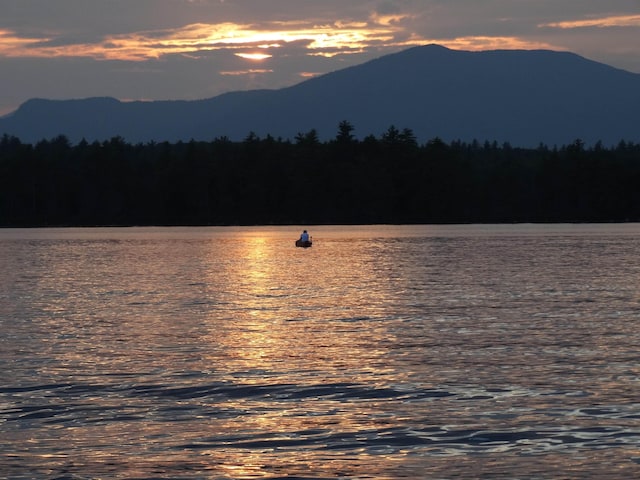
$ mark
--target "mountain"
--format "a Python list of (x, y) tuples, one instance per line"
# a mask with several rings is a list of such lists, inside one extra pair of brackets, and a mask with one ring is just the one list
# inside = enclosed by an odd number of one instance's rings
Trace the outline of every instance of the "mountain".
[(349, 121), (360, 138), (370, 134), (378, 136), (391, 126), (411, 128), (421, 142), (433, 138), (507, 142), (517, 146), (564, 145), (579, 139), (590, 145), (600, 140), (606, 145), (615, 145), (621, 140), (640, 142), (640, 75), (617, 69), (567, 52), (508, 50), (473, 52), (452, 50), (436, 45), (427, 45), (384, 56), (360, 65), (329, 73), (287, 88), (226, 93), (213, 98), (195, 101), (122, 102), (111, 98), (95, 98), (57, 101), (38, 99), (28, 100), (14, 112), (0, 119), (0, 134), (7, 133), (29, 142), (64, 134), (73, 142), (103, 140), (119, 135), (129, 142), (208, 140), (223, 136), (239, 141), (251, 133), (293, 139), (298, 133), (316, 129), (321, 139), (333, 138), (342, 119)]

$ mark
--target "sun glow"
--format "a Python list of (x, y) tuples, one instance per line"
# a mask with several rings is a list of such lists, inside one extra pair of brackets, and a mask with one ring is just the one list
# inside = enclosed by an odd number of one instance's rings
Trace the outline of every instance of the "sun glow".
[(269, 54), (259, 53), (236, 53), (235, 55), (242, 58), (250, 60), (264, 60), (273, 56)]

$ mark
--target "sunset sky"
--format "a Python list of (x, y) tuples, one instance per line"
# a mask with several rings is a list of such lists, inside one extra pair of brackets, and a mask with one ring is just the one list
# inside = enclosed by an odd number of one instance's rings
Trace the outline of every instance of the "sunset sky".
[(199, 99), (230, 91), (288, 86), (318, 74), (337, 70), (413, 46), (434, 43), (456, 49), (475, 50), (498, 49), (564, 49), (619, 68), (640, 73), (640, 0), (92, 0), (0, 0), (0, 115), (13, 111), (23, 102), (33, 97), (58, 99), (111, 96), (124, 100)]

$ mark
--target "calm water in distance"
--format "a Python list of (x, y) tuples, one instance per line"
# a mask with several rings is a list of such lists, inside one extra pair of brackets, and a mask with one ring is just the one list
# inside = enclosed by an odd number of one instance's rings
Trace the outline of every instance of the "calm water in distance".
[(543, 225), (310, 227), (315, 244), (309, 250), (293, 247), (301, 227), (199, 228), (0, 229), (0, 479), (176, 478), (181, 479), (221, 479), (572, 478), (623, 479), (640, 478), (640, 224), (617, 225)]

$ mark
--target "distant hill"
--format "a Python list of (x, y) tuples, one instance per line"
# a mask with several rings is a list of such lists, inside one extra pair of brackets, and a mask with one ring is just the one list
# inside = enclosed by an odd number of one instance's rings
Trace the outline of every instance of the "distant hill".
[(615, 145), (621, 140), (640, 142), (640, 75), (620, 70), (567, 52), (508, 50), (474, 52), (450, 50), (435, 44), (414, 48), (314, 78), (288, 88), (227, 93), (213, 98), (195, 101), (122, 102), (111, 98), (95, 98), (57, 101), (38, 99), (27, 100), (18, 110), (0, 119), (0, 134), (11, 134), (28, 143), (64, 134), (73, 142), (103, 140), (119, 135), (129, 142), (208, 140), (223, 136), (240, 141), (250, 133), (293, 139), (298, 133), (316, 129), (322, 140), (335, 136), (339, 122), (345, 119), (355, 126), (355, 136), (380, 135), (392, 125), (411, 128), (421, 142), (432, 138), (508, 142), (515, 146), (565, 145), (579, 138), (589, 145), (602, 140), (605, 145)]

